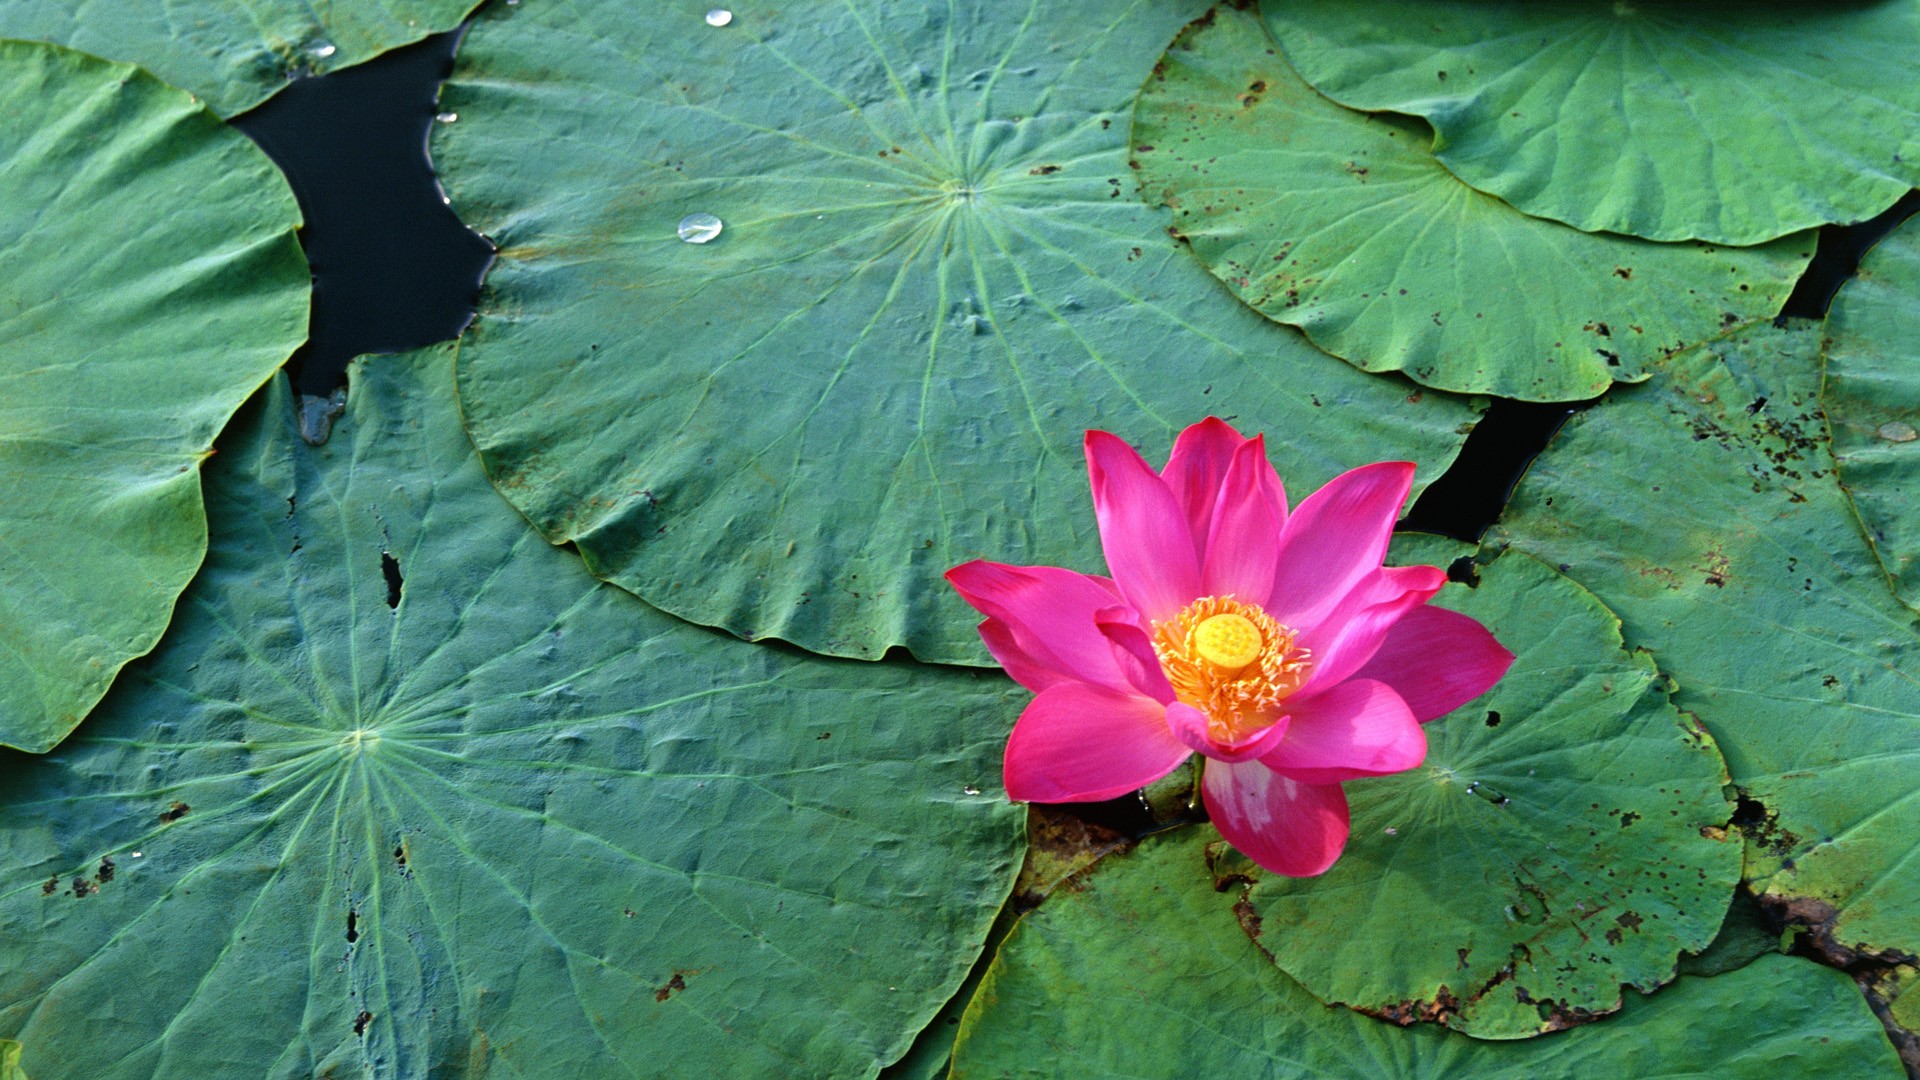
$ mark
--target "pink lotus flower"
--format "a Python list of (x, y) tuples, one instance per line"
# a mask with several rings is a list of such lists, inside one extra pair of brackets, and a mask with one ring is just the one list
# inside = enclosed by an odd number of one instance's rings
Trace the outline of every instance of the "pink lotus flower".
[(1382, 462), (1347, 471), (1289, 511), (1281, 481), (1265, 456), (1263, 436), (1250, 439), (1211, 417), (1181, 433), (1165, 470), (1157, 474), (1127, 443), (1107, 432), (1089, 431), (1086, 446), (1096, 516), (1112, 579), (1061, 569), (969, 561), (946, 574), (965, 600), (984, 614), (981, 637), (1012, 678), (1037, 694), (1014, 726), (1005, 754), (1005, 786), (1016, 802), (1102, 801), (1140, 788), (1170, 773), (1195, 751), (1206, 756), (1201, 795), (1224, 838), (1260, 865), (1287, 876), (1317, 876), (1339, 858), (1350, 828), (1342, 782), (1420, 766), (1428, 749), (1421, 725), (1485, 692), (1504, 675), (1514, 658), (1473, 618), (1425, 604), (1447, 580), (1438, 567), (1383, 567), (1391, 532), (1414, 478), (1412, 463)]

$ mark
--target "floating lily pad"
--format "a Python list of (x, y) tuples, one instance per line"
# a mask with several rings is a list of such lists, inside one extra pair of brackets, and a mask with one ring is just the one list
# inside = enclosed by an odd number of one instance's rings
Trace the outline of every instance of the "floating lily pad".
[(1665, 240), (1696, 238), (1725, 244), (1755, 244), (1823, 223), (1863, 220), (1889, 206), (1920, 180), (1920, 84), (1910, 76), (1920, 61), (1920, 3), (1910, 0), (1857, 3), (1600, 2), (1550, 3), (1518, 0), (1286, 0), (1262, 8), (1289, 59), (1314, 87), (1349, 107), (1424, 116), (1437, 128), (1436, 156), (1463, 180), (1528, 212), (1585, 228)]
[(206, 530), (198, 467), (229, 417), (305, 339), (310, 274), (295, 235), (301, 215), (279, 171), (250, 141), (181, 92), (136, 69), (42, 43), (0, 42), (0, 260), (0, 558), (0, 745), (43, 752), (64, 738), (97, 702), (123, 664), (153, 647), (205, 552)]
[(1574, 416), (1525, 476), (1492, 539), (1558, 564), (1621, 617), (1628, 645), (1648, 649), (1677, 684), (1674, 702), (1713, 732), (1746, 803), (1740, 818), (1750, 831), (1745, 871), (1756, 891), (1841, 950), (1920, 952), (1920, 880), (1911, 871), (1920, 847), (1920, 691), (1913, 677), (1920, 646), (1915, 613), (1896, 600), (1836, 477), (1820, 403), (1819, 327), (1752, 328), (1671, 360), (1657, 378)]
[(479, 0), (245, 0), (114, 0), (110, 3), (84, 3), (73, 0), (0, 0), (0, 36), (58, 43), (101, 56), (137, 63), (170, 83), (192, 92), (223, 116), (232, 116), (265, 100), (292, 78), (328, 72), (360, 63), (390, 49), (457, 26)]
[(1224, 5), (1180, 35), (1146, 84), (1135, 109), (1133, 160), (1148, 200), (1173, 208), (1175, 227), (1202, 262), (1238, 296), (1272, 319), (1301, 327), (1315, 343), (1367, 371), (1398, 370), (1431, 387), (1543, 401), (1592, 398), (1614, 381), (1643, 380), (1647, 363), (1744, 322), (1774, 317), (1813, 252), (1813, 234), (1801, 234), (1761, 248), (1729, 249), (1701, 243), (1663, 244), (1588, 232), (1523, 214), (1461, 182), (1433, 158), (1431, 128), (1417, 118), (1369, 115), (1336, 105), (1299, 80), (1254, 11)]
[(696, 6), (601, 3), (493, 5), (476, 22), (441, 101), (462, 119), (437, 131), (434, 146), (456, 208), (503, 249), (457, 363), (464, 418), (490, 476), (552, 542), (574, 542), (594, 572), (685, 618), (752, 638), (779, 637), (819, 652), (873, 658), (902, 643), (921, 659), (985, 664), (972, 614), (939, 575), (971, 558), (1101, 568), (1081, 453), (1084, 429), (1111, 429), (1160, 456), (1183, 427), (1210, 413), (1269, 435), (1285, 482), (1304, 493), (1345, 468), (1387, 457), (1419, 461), (1426, 481), (1450, 460), (1474, 415), (1464, 401), (1361, 375), (1233, 301), (1166, 236), (1162, 217), (1135, 199), (1125, 144), (1131, 101), (1167, 39), (1206, 8), (1203, 0), (1088, 0), (1071, 8), (965, 0), (949, 5), (749, 3), (716, 29)]
[(22, 1039), (35, 1080), (348, 1076), (659, 1074), (665, 1060), (686, 1076), (871, 1075), (899, 1054), (965, 976), (1019, 865), (1023, 813), (998, 790), (998, 756), (1020, 692), (999, 676), (898, 663), (856, 664), (746, 643), (679, 622), (604, 584), (535, 535), (486, 483), (453, 411), (449, 350), (361, 364), (347, 410), (323, 448), (303, 444), (282, 381), (249, 410), (208, 471), (214, 531), (207, 565), (160, 649), (129, 671), (84, 731), (54, 754), (0, 760), (0, 1034)]
[(1710, 738), (1671, 706), (1664, 681), (1646, 655), (1622, 651), (1618, 621), (1588, 592), (1536, 560), (1510, 553), (1481, 568), (1478, 586), (1449, 585), (1434, 603), (1475, 617), (1518, 657), (1490, 694), (1426, 725), (1430, 746), (1426, 764), (1409, 772), (1347, 784), (1354, 831), (1343, 858), (1319, 879), (1262, 876), (1247, 899), (1262, 928), (1261, 943), (1279, 965), (1318, 997), (1404, 1022), (1430, 1019), (1483, 1038), (1517, 1038), (1576, 1024), (1620, 1007), (1623, 985), (1650, 991), (1673, 978), (1679, 953), (1704, 949), (1715, 937), (1741, 871), (1741, 841), (1726, 830), (1733, 808), (1722, 794), (1726, 770)]
[(1834, 299), (1827, 323), (1826, 377), (1822, 402), (1830, 423), (1840, 475), (1897, 594), (1911, 606), (1920, 607), (1920, 407), (1920, 222), (1910, 221), (1867, 252), (1855, 277), (1844, 284)]
[[(1110, 858), (1020, 922), (1001, 948), (963, 1022), (952, 1080), (1073, 1077), (1077, 1080), (1186, 1080), (1193, 1077), (1262, 1077), (1271, 1080), (1679, 1080), (1821, 1075), (1902, 1080), (1901, 1064), (1849, 976), (1795, 957), (1772, 956), (1717, 978), (1684, 977), (1652, 998), (1631, 1000), (1618, 1015), (1556, 1036), (1515, 1042), (1484, 1041), (1425, 1025), (1402, 1029), (1347, 1010), (1323, 1006), (1276, 968), (1235, 919), (1243, 886), (1228, 878), (1219, 891), (1203, 855), (1215, 832), (1202, 826), (1150, 839), (1129, 855)], [(1262, 923), (1258, 941), (1268, 943), (1272, 924)]]

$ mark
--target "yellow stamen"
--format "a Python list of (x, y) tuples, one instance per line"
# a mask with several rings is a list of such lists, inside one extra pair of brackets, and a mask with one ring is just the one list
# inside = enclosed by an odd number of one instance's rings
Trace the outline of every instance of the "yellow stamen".
[(1177, 698), (1207, 715), (1210, 736), (1222, 743), (1240, 743), (1275, 722), (1281, 714), (1278, 706), (1304, 684), (1312, 664), (1308, 650), (1296, 646), (1297, 634), (1256, 606), (1225, 597), (1202, 597), (1173, 618), (1152, 625), (1153, 646)]
[(1207, 618), (1194, 627), (1192, 634), (1194, 647), (1200, 656), (1219, 668), (1237, 670), (1244, 667), (1258, 657), (1264, 646), (1262, 635), (1252, 620), (1237, 612), (1227, 611)]

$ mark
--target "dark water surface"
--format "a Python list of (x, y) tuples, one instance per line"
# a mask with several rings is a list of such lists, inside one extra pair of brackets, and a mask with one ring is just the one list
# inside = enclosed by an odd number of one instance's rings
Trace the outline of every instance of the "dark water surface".
[(315, 278), (310, 340), (288, 366), (297, 392), (323, 396), (344, 383), (346, 363), (362, 353), (402, 351), (457, 337), (472, 316), (481, 277), (493, 253), (490, 243), (464, 226), (444, 201), (427, 155), (426, 139), (435, 120), (438, 85), (450, 74), (458, 32), (438, 35), (342, 72), (296, 80), (264, 104), (233, 121), (287, 173), (307, 223), (301, 235)]

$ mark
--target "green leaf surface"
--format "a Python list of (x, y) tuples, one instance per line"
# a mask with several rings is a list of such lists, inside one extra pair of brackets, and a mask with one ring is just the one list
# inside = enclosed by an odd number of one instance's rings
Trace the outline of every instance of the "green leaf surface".
[(1561, 565), (1621, 617), (1628, 645), (1648, 649), (1677, 684), (1674, 702), (1714, 733), (1736, 785), (1751, 800), (1745, 873), (1756, 891), (1842, 949), (1920, 951), (1920, 881), (1912, 872), (1920, 845), (1920, 691), (1913, 674), (1920, 647), (1916, 614), (1894, 597), (1835, 474), (1820, 402), (1819, 328), (1798, 324), (1753, 328), (1673, 359), (1657, 379), (1574, 416), (1527, 474), (1492, 539)]
[(1418, 770), (1347, 784), (1354, 828), (1346, 852), (1326, 875), (1306, 880), (1263, 875), (1247, 897), (1265, 948), (1279, 965), (1318, 997), (1404, 1022), (1433, 1019), (1481, 1038), (1519, 1038), (1575, 1024), (1620, 1007), (1623, 984), (1650, 991), (1673, 978), (1679, 952), (1702, 950), (1715, 938), (1741, 870), (1741, 842), (1725, 830), (1733, 808), (1722, 794), (1726, 770), (1710, 738), (1675, 711), (1651, 660), (1622, 650), (1618, 621), (1591, 594), (1535, 559), (1509, 553), (1482, 567), (1478, 586), (1449, 585), (1434, 602), (1477, 618), (1517, 656), (1513, 668), (1488, 695), (1428, 724), (1429, 757)]
[(1387, 565), (1396, 566), (1429, 565), (1449, 570), (1460, 558), (1471, 558), (1478, 553), (1478, 544), (1439, 534), (1417, 531), (1397, 531), (1392, 535), (1388, 554), (1385, 561)]
[(943, 1080), (947, 1076), (961, 1019), (999, 946), (1020, 916), (1040, 903), (1057, 888), (1100, 859), (1133, 846), (1126, 837), (1080, 819), (1073, 809), (1034, 803), (1028, 807), (1028, 845), (1013, 895), (993, 924), (981, 956), (956, 993), (915, 1040), (907, 1054), (881, 1072), (879, 1080)]
[(0, 1040), (0, 1080), (28, 1080), (26, 1073), (20, 1068), (21, 1046), (18, 1042), (8, 1040)]
[(1911, 993), (1920, 983), (1920, 968), (1910, 964), (1894, 968), (1891, 973), (1891, 1001), (1889, 1005), (1889, 1017), (1911, 1034), (1920, 1033), (1920, 994)]
[(393, 48), (457, 26), (479, 0), (185, 0), (0, 0), (0, 36), (58, 43), (104, 57), (136, 63), (197, 96), (222, 116), (233, 116), (265, 100), (293, 78), (329, 72), (363, 62)]
[(1281, 56), (1256, 11), (1222, 6), (1179, 36), (1139, 97), (1134, 117), (1134, 163), (1149, 201), (1172, 208), (1176, 229), (1203, 263), (1238, 296), (1271, 319), (1301, 327), (1316, 344), (1368, 371), (1399, 370), (1427, 386), (1540, 401), (1592, 398), (1614, 381), (1642, 380), (1648, 362), (1714, 335), (1730, 325), (1774, 316), (1813, 252), (1810, 232), (1754, 249), (1726, 249), (1703, 243), (1663, 244), (1586, 232), (1525, 214), (1464, 184), (1434, 160), (1429, 126), (1411, 117), (1372, 116), (1336, 105), (1305, 84)]
[(1745, 966), (1762, 956), (1782, 952), (1782, 933), (1767, 916), (1761, 903), (1744, 889), (1735, 894), (1717, 936), (1706, 949), (1680, 959), (1678, 970), (1681, 975), (1716, 976)]
[[(1101, 568), (1080, 446), (1085, 428), (1111, 429), (1161, 457), (1179, 430), (1211, 413), (1266, 434), (1287, 485), (1304, 494), (1347, 467), (1385, 458), (1417, 460), (1427, 481), (1452, 457), (1473, 414), (1466, 402), (1358, 374), (1236, 303), (1166, 237), (1162, 218), (1133, 197), (1125, 143), (1130, 103), (1164, 45), (1204, 1), (1087, 0), (1066, 15), (1044, 1), (735, 5), (727, 27), (706, 26), (698, 6), (601, 3), (493, 5), (474, 26), (441, 101), (461, 119), (437, 130), (434, 149), (456, 208), (503, 249), (457, 363), (464, 418), (494, 483), (555, 543), (573, 541), (593, 571), (673, 613), (753, 639), (774, 636), (830, 654), (873, 658), (902, 643), (920, 659), (985, 664), (971, 613), (939, 576), (969, 558)], [(676, 224), (704, 212), (725, 224), (706, 244), (681, 242)]]
[(1862, 220), (1889, 206), (1920, 180), (1920, 82), (1910, 76), (1920, 61), (1920, 3), (1910, 0), (1818, 3), (1638, 0), (1279, 0), (1262, 9), (1288, 57), (1311, 85), (1349, 107), (1423, 116), (1438, 130), (1435, 153), (1459, 177), (1525, 211), (1587, 229), (1667, 240), (1694, 238), (1738, 246), (1758, 243), (1824, 223)]
[(1910, 220), (1866, 253), (1856, 276), (1846, 282), (1834, 298), (1827, 322), (1826, 374), (1821, 402), (1829, 420), (1841, 482), (1848, 491), (1895, 591), (1910, 606), (1920, 607), (1920, 222)]
[(347, 410), (324, 447), (301, 443), (283, 381), (251, 407), (208, 472), (213, 534), (208, 562), (161, 649), (131, 670), (85, 730), (52, 755), (0, 757), (0, 1035), (22, 1038), (35, 1078), (256, 1080), (260, 1077), (870, 1076), (899, 1055), (965, 976), (1019, 865), (1024, 812), (998, 790), (999, 751), (1021, 692), (996, 675), (899, 663), (857, 664), (746, 643), (669, 618), (589, 576), (575, 558), (544, 543), (487, 485), (452, 409), (451, 353), (445, 348), (360, 364)]
[(1235, 920), (1238, 887), (1217, 888), (1204, 856), (1214, 830), (1202, 826), (1148, 839), (1130, 855), (1105, 859), (1072, 890), (1063, 890), (1019, 923), (1003, 945), (963, 1021), (953, 1080), (1019, 1077), (1134, 1080), (1259, 1077), (1274, 1080), (1742, 1080), (1824, 1076), (1900, 1080), (1903, 1069), (1874, 1017), (1847, 975), (1797, 958), (1773, 956), (1718, 978), (1684, 978), (1652, 998), (1632, 1000), (1617, 1016), (1552, 1036), (1515, 1042), (1484, 1041), (1425, 1025), (1404, 1029), (1316, 1001), (1270, 962)]
[(206, 527), (198, 468), (220, 428), (305, 338), (310, 275), (295, 235), (301, 216), (286, 182), (262, 151), (183, 93), (134, 68), (42, 43), (0, 43), (0, 296), (0, 586), (0, 744), (37, 752), (53, 747), (87, 715), (124, 663), (152, 648), (205, 553)]

